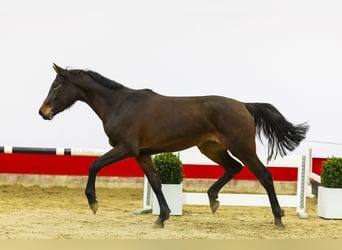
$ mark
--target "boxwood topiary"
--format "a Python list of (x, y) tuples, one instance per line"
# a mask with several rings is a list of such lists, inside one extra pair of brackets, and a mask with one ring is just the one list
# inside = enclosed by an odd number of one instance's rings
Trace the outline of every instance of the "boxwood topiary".
[(155, 167), (159, 174), (162, 184), (180, 184), (183, 180), (183, 174), (182, 163), (178, 156), (172, 153), (162, 153), (153, 157), (153, 162)]
[(325, 162), (323, 163), (321, 177), (321, 185), (325, 187), (332, 188), (342, 188), (342, 158), (338, 158), (332, 157)]

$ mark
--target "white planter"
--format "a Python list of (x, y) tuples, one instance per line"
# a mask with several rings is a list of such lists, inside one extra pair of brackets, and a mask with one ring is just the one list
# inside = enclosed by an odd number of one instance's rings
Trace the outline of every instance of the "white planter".
[[(162, 190), (168, 205), (171, 211), (170, 215), (182, 215), (183, 196), (182, 191), (182, 183), (180, 184), (162, 184)], [(160, 211), (158, 201), (156, 196), (153, 191), (152, 214), (157, 215), (159, 215)]]
[(318, 216), (328, 219), (342, 219), (342, 206), (341, 202), (342, 198), (342, 189), (340, 188), (327, 188), (319, 185), (318, 190)]

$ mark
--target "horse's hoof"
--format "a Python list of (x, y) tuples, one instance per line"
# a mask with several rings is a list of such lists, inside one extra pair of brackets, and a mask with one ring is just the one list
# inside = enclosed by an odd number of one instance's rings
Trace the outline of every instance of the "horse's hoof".
[(281, 220), (282, 219), (275, 219), (274, 228), (277, 229), (284, 229), (285, 227)]
[(279, 225), (275, 224), (274, 227), (274, 229), (279, 230), (284, 230), (285, 228), (285, 226), (283, 224)]
[(220, 205), (219, 201), (215, 200), (216, 201), (210, 201), (210, 207), (213, 214), (216, 212)]
[(90, 204), (90, 207), (93, 212), (94, 216), (95, 215), (98, 209), (99, 205), (97, 201), (94, 203)]
[(154, 224), (153, 228), (164, 228), (164, 223), (160, 221), (162, 220), (158, 219), (157, 219)]

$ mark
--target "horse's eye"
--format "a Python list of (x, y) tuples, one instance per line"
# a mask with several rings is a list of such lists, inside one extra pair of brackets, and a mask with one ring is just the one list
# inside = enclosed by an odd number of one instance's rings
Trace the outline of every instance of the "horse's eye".
[(59, 84), (55, 86), (54, 85), (53, 90), (55, 90), (59, 89), (62, 85), (63, 84)]

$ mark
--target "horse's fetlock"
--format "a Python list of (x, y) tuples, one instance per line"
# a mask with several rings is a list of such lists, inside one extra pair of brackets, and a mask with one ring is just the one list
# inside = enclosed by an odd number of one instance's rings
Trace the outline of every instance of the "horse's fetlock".
[(218, 198), (218, 193), (217, 192), (213, 192), (213, 191), (209, 189), (207, 192), (208, 196), (210, 200), (217, 200)]

